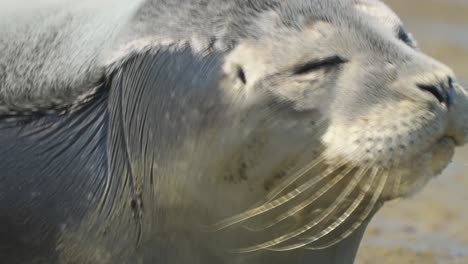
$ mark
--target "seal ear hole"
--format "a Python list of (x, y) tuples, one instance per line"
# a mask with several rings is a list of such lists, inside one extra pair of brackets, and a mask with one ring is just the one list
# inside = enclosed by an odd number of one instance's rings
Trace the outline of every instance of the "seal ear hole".
[(238, 66), (237, 69), (237, 76), (245, 86), (245, 83), (246, 85), (247, 81), (245, 73), (242, 67), (240, 66)]

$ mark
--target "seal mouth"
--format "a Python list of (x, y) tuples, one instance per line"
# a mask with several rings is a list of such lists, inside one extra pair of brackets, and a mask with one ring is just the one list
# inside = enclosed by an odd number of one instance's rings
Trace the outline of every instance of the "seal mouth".
[(455, 147), (458, 145), (456, 139), (450, 136), (445, 136), (440, 139), (437, 144), (432, 151), (432, 167), (434, 175), (440, 174), (451, 162), (455, 151)]
[(441, 174), (446, 167), (451, 163), (455, 150), (455, 140), (449, 136), (443, 136), (424, 151), (420, 152), (420, 155), (402, 164), (393, 171), (394, 177), (399, 181), (398, 186), (394, 192), (388, 194), (387, 200), (390, 200), (402, 197), (409, 197), (421, 190), (431, 179)]
[(459, 147), (464, 145), (465, 144), (464, 140), (455, 136), (445, 136), (440, 139), (441, 140), (446, 139), (451, 141), (452, 143), (453, 141), (454, 146), (455, 146)]
[(464, 144), (459, 140), (458, 140), (454, 137), (450, 136), (446, 136), (439, 140), (439, 142), (445, 141), (452, 146), (453, 150), (454, 149), (459, 146), (461, 146)]
[(445, 136), (440, 137), (436, 142), (435, 147), (434, 145), (433, 149), (436, 150), (441, 147), (445, 147), (445, 148), (449, 147), (450, 148), (455, 149), (455, 147), (459, 146), (460, 142), (454, 137), (445, 135)]

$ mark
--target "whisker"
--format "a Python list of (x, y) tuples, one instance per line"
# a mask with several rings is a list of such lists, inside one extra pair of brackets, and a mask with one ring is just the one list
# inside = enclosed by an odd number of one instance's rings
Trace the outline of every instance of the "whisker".
[[(289, 233), (267, 242), (259, 244), (254, 246), (241, 249), (234, 251), (240, 253), (246, 253), (256, 251), (263, 249), (269, 249), (274, 246), (298, 236), (306, 232), (321, 222), (333, 212), (339, 204), (335, 202), (332, 206), (329, 207), (320, 214), (317, 218), (310, 222), (306, 225)], [(367, 169), (359, 169), (356, 175), (351, 182), (342, 193), (341, 192), (336, 201), (341, 201), (349, 195), (354, 189), (358, 184), (367, 171)]]
[[(246, 212), (235, 215), (217, 223), (206, 228), (204, 228), (208, 231), (218, 231), (224, 229), (228, 227), (252, 218), (266, 212), (278, 207), (284, 204), (298, 196), (316, 184), (334, 173), (336, 169), (329, 168), (321, 175), (310, 180), (288, 193), (281, 197), (257, 207), (247, 210)], [(344, 160), (337, 165), (332, 168), (338, 168), (346, 164)]]
[(349, 208), (344, 212), (340, 218), (339, 218), (325, 229), (313, 236), (306, 239), (305, 241), (282, 247), (268, 248), (268, 250), (277, 251), (287, 251), (295, 249), (302, 248), (318, 240), (332, 232), (351, 216), (351, 215), (358, 207), (364, 199), (371, 186), (377, 174), (378, 169), (372, 169), (371, 176), (367, 182), (363, 190), (361, 190), (359, 195), (353, 202)]
[[(218, 231), (246, 220), (282, 205), (283, 204), (294, 198), (304, 191), (299, 188), (289, 193), (282, 197), (284, 199), (273, 201), (278, 195), (303, 176), (319, 164), (325, 160), (325, 157), (319, 156), (308, 165), (297, 172), (291, 177), (287, 177), (288, 180), (282, 183), (269, 193), (262, 203), (259, 203), (247, 211), (243, 213), (224, 220), (214, 225), (201, 228), (207, 231)], [(316, 133), (317, 133), (325, 126), (327, 119), (321, 119), (316, 122)], [(308, 186), (312, 186), (323, 179), (329, 176), (328, 172), (322, 177), (320, 177), (315, 180), (307, 182)]]
[[(289, 177), (283, 182), (272, 190), (267, 194), (266, 199), (267, 202), (272, 200), (275, 198), (288, 187), (292, 184), (298, 180), (308, 172), (314, 168), (325, 160), (325, 156), (319, 156), (319, 157), (315, 159), (295, 173)], [(324, 126), (326, 120), (324, 119), (317, 122), (317, 127), (320, 128)], [(321, 129), (317, 129), (317, 134), (320, 130)], [(310, 136), (313, 137), (316, 133)]]
[(394, 182), (392, 192), (393, 198), (398, 197), (398, 194), (400, 189), (401, 179), (402, 177), (401, 172), (398, 172), (394, 180)]
[[(401, 181), (402, 177), (402, 172), (401, 172), (397, 170), (394, 174), (395, 175), (393, 180), (394, 180), (391, 192), (392, 197), (390, 198), (394, 198), (398, 197), (398, 194), (400, 190)], [(404, 156), (404, 151), (400, 149), (398, 152), (397, 159), (392, 161), (394, 162), (392, 164), (388, 164), (390, 165), (390, 169), (394, 167), (395, 165), (399, 164)], [(390, 173), (391, 172), (388, 172), (388, 176)]]
[(335, 245), (339, 243), (348, 237), (357, 230), (368, 217), (374, 208), (384, 188), (388, 178), (389, 174), (388, 172), (383, 174), (376, 191), (373, 196), (369, 204), (360, 216), (357, 222), (354, 223), (349, 229), (344, 232), (336, 239), (323, 246), (311, 247), (305, 247), (306, 249), (317, 250), (328, 248)]
[(249, 227), (249, 230), (254, 231), (260, 231), (269, 228), (294, 215), (302, 210), (311, 204), (322, 196), (327, 192), (339, 182), (355, 168), (350, 167), (338, 175), (332, 180), (315, 193), (315, 194), (303, 202), (284, 213), (280, 215), (271, 221), (266, 223), (259, 227), (254, 227), (256, 228)]
[(292, 184), (298, 180), (308, 172), (314, 168), (325, 160), (325, 156), (320, 156), (320, 157), (314, 160), (310, 163), (298, 171), (290, 177), (287, 177), (287, 180), (286, 180), (272, 190), (266, 197), (266, 201), (270, 201), (274, 199), (275, 198), (288, 187)]

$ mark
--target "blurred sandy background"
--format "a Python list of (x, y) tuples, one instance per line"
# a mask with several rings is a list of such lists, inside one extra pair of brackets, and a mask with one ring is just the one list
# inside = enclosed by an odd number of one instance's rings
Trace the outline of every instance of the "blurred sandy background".
[[(442, 263), (447, 264), (468, 264), (468, 148), (458, 150), (453, 163), (444, 174), (431, 182), (422, 192), (411, 198), (388, 203), (377, 215), (371, 223), (367, 231), (361, 248), (358, 254), (357, 264), (405, 264), (409, 263), (434, 264)], [(384, 0), (402, 18), (406, 28), (417, 39), (422, 50), (449, 65), (453, 68), (461, 80), (468, 80), (468, 0)]]

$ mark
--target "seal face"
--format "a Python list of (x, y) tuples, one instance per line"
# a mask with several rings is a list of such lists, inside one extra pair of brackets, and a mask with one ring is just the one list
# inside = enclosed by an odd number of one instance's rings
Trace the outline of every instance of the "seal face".
[[(88, 52), (75, 68), (86, 69), (86, 76), (74, 76), (80, 85), (87, 76), (102, 75), (98, 91), (78, 107), (40, 112), (42, 107), (54, 104), (43, 98), (63, 98), (63, 90), (47, 89), (29, 97), (9, 86), (15, 75), (7, 72), (0, 88), (0, 113), (9, 119), (2, 121), (1, 150), (12, 150), (8, 165), (0, 164), (0, 171), (7, 184), (0, 186), (0, 201), (15, 201), (14, 208), (43, 206), (51, 217), (46, 226), (50, 247), (40, 253), (61, 263), (297, 263), (308, 260), (320, 263), (352, 262), (364, 225), (385, 201), (414, 193), (447, 166), (456, 147), (465, 143), (468, 132), (468, 97), (449, 68), (420, 51), (395, 14), (381, 2), (372, 0), (214, 1), (183, 1), (176, 5), (162, 1), (148, 1), (133, 15), (122, 11), (122, 17), (130, 17), (117, 35), (112, 29), (104, 36), (114, 36), (103, 52)], [(35, 230), (45, 221), (34, 211), (27, 226)], [(28, 122), (16, 122), (24, 113), (24, 105), (33, 105), (37, 94), (41, 99), (37, 107), (28, 107)], [(55, 67), (64, 61), (48, 55), (46, 61)], [(26, 232), (20, 240), (27, 241), (33, 232)], [(56, 54), (47, 46), (42, 54)], [(19, 218), (21, 214), (14, 212), (7, 219)], [(66, 47), (56, 38), (53, 46)], [(22, 157), (26, 157), (31, 165), (23, 165)], [(20, 194), (10, 191), (22, 187)], [(314, 249), (318, 251), (303, 251), (294, 249)]]
[[(320, 138), (319, 143), (308, 147), (322, 150), (316, 155), (295, 174), (291, 173), (278, 183), (262, 204), (218, 223), (215, 228), (223, 229), (235, 224), (259, 221), (252, 229), (258, 231), (271, 230), (288, 219), (296, 218), (291, 228), (270, 240), (239, 250), (244, 253), (264, 249), (282, 251), (300, 248), (319, 249), (336, 244), (353, 232), (383, 201), (412, 194), (423, 186), (430, 178), (440, 173), (451, 160), (455, 146), (465, 144), (467, 129), (463, 116), (466, 109), (466, 93), (456, 82), (451, 70), (420, 51), (395, 14), (379, 1), (345, 1), (337, 8), (327, 10), (322, 17), (306, 16), (295, 20), (298, 30), (275, 29), (282, 34), (269, 34), (256, 40), (244, 40), (228, 56), (226, 72), (242, 71), (241, 86), (247, 97), (264, 99), (266, 93), (277, 101), (287, 102), (292, 111), (299, 112), (315, 111), (316, 115), (312, 120), (318, 124), (322, 119), (326, 124), (317, 125), (312, 131), (317, 132), (323, 126), (323, 134), (293, 136), (286, 133), (282, 136), (305, 143), (311, 142), (309, 138)], [(287, 18), (278, 15), (273, 25), (289, 25)], [(268, 220), (257, 220), (268, 213)], [(295, 129), (307, 131), (304, 127)], [(275, 17), (270, 14), (268, 20)]]

